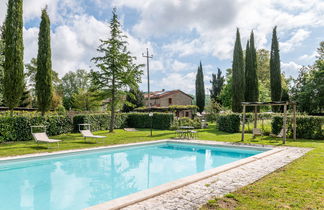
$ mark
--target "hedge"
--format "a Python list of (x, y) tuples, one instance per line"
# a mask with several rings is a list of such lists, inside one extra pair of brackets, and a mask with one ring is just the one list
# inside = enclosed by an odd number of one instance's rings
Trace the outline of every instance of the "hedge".
[[(78, 124), (91, 124), (91, 130), (93, 131), (104, 130), (108, 130), (110, 125), (110, 114), (105, 113), (101, 113), (99, 114), (79, 114), (74, 116), (73, 118), (74, 132), (79, 132)], [(126, 114), (116, 114), (115, 119), (115, 124), (114, 128), (122, 128), (127, 127), (127, 121), (128, 115)]]
[(72, 121), (68, 116), (52, 115), (54, 116), (47, 116), (43, 117), (37, 116), (16, 116), (12, 117), (4, 116), (0, 117), (0, 141), (23, 141), (32, 139), (31, 130), (30, 126), (37, 125), (42, 125), (46, 126), (47, 133), (49, 136), (62, 134), (71, 132), (73, 128)]
[[(297, 125), (296, 134), (297, 139), (298, 138), (313, 139), (324, 139), (324, 132), (323, 127), (324, 121), (324, 117), (314, 116), (297, 116), (296, 119), (296, 127)], [(274, 134), (278, 134), (282, 128), (283, 124), (283, 117), (281, 116), (274, 116), (272, 119), (272, 131)], [(288, 116), (287, 120), (288, 136), (292, 137), (293, 130), (292, 129), (292, 118)]]
[(235, 133), (240, 131), (240, 114), (233, 113), (231, 114), (222, 114), (218, 115), (217, 119), (218, 129), (221, 131), (232, 133)]
[[(128, 127), (141, 128), (150, 128), (151, 126), (151, 118), (148, 113), (129, 113), (127, 123)], [(170, 129), (171, 126), (173, 121), (174, 115), (171, 113), (153, 113), (152, 123), (152, 127), (155, 129)]]

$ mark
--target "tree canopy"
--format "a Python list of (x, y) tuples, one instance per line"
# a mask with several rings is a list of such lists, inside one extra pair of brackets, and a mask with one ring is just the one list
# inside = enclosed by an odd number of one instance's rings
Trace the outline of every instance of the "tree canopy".
[(216, 74), (212, 74), (212, 80), (210, 82), (212, 85), (210, 92), (210, 96), (211, 100), (215, 102), (220, 103), (220, 101), (219, 96), (223, 87), (225, 79), (224, 80), (224, 75), (223, 77), (221, 71), (218, 67), (217, 76)]
[(233, 58), (232, 70), (233, 74), (232, 79), (232, 111), (235, 112), (240, 112), (242, 111), (242, 107), (241, 102), (245, 101), (244, 100), (245, 80), (243, 52), (241, 44), (240, 35), (239, 29), (237, 29), (236, 35), (236, 39), (234, 47)]
[[(277, 27), (274, 27), (272, 36), (272, 40), (270, 56), (270, 75), (271, 95), (271, 100), (274, 101), (280, 101), (281, 99), (282, 94), (281, 75), (280, 60), (279, 49), (279, 45), (277, 35), (277, 30), (276, 32)], [(280, 109), (276, 106), (273, 106), (273, 111), (277, 111)]]
[(11, 116), (13, 113), (13, 108), (19, 104), (24, 88), (24, 62), (23, 64), (24, 56), (23, 33), (23, 0), (8, 0), (7, 15), (5, 20), (4, 29), (4, 40), (5, 44), (4, 53), (5, 58), (4, 65), (4, 95), (5, 103), (11, 111)]
[(200, 64), (199, 64), (196, 76), (195, 89), (196, 87), (196, 104), (198, 107), (198, 112), (200, 112), (200, 113), (204, 111), (205, 103), (205, 93), (204, 80), (202, 64), (200, 61)]
[(125, 94), (125, 90), (127, 87), (132, 88), (137, 86), (137, 83), (141, 81), (142, 70), (140, 70), (141, 65), (135, 64), (136, 57), (132, 56), (130, 52), (128, 51), (127, 46), (126, 36), (122, 33), (121, 26), (117, 14), (116, 8), (114, 8), (112, 12), (113, 17), (110, 22), (110, 38), (106, 40), (100, 40), (101, 44), (99, 46), (97, 50), (101, 55), (92, 59), (96, 65), (98, 69), (93, 71), (92, 72), (92, 77), (95, 85), (101, 92), (100, 96), (104, 99), (109, 99), (110, 103), (111, 119), (109, 130), (111, 132), (113, 131), (115, 122), (115, 118), (116, 106), (121, 97), (118, 97), (122, 94)]
[(51, 49), (50, 26), (50, 20), (48, 15), (46, 9), (42, 10), (41, 20), (38, 39), (38, 43), (37, 66), (37, 70), (35, 78), (36, 80), (36, 92), (38, 107), (43, 116), (50, 108), (51, 104), (53, 95), (52, 82), (52, 72)]

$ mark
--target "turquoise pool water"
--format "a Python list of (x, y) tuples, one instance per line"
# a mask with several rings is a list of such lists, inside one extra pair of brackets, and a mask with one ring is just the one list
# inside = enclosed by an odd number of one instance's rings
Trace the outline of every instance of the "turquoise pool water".
[(136, 146), (117, 149), (107, 149), (70, 154), (43, 157), (26, 160), (20, 160), (5, 162), (0, 160), (0, 209), (9, 210), (23, 209), (56, 210), (66, 209), (67, 210), (80, 209), (91, 206), (133, 193), (181, 178), (188, 176), (213, 168), (244, 158), (264, 152), (264, 150), (239, 148), (233, 147), (226, 147), (204, 146), (193, 144), (171, 143), (160, 143), (143, 146)]

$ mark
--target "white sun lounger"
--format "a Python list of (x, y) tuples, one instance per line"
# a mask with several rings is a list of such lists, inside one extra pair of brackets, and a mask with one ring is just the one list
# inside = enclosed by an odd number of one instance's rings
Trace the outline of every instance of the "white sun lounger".
[[(284, 134), (284, 129), (280, 129), (282, 130), (278, 133), (280, 134), (275, 135), (277, 134), (270, 134), (271, 137), (282, 138), (283, 138)], [(286, 132), (287, 134), (287, 130), (286, 128)]]
[(258, 136), (263, 136), (262, 130), (259, 128), (253, 128), (252, 133), (253, 133), (253, 137)]
[(42, 133), (32, 133), (33, 137), (38, 144), (38, 142), (51, 143), (57, 143), (57, 144), (59, 148), (59, 142), (61, 142), (61, 140), (51, 139), (50, 140), (45, 132), (40, 132)]
[(104, 138), (107, 136), (102, 136), (91, 134), (93, 133), (89, 130), (80, 130), (81, 133), (85, 140), (87, 139), (85, 138)]

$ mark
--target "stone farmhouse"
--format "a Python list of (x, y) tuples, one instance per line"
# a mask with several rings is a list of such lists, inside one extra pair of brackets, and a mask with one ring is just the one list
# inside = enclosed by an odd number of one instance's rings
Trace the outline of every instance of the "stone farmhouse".
[[(150, 101), (151, 107), (166, 107), (174, 105), (192, 105), (193, 99), (193, 97), (180, 90), (176, 90), (166, 91), (164, 89), (161, 91), (150, 92)], [(177, 117), (192, 117), (192, 112), (189, 110), (185, 110), (177, 113)], [(145, 102), (145, 106), (149, 107), (148, 95), (146, 92), (144, 95)]]

